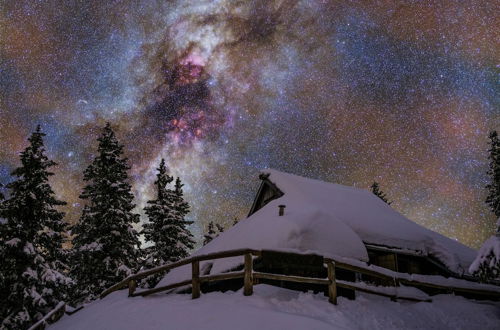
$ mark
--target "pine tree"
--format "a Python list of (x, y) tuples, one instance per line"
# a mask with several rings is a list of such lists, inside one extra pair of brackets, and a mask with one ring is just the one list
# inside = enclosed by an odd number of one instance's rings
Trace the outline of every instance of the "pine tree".
[(30, 144), (20, 155), (22, 166), (13, 171), (12, 175), (18, 178), (7, 186), (10, 191), (9, 199), (3, 202), (3, 214), (4, 220), (0, 234), (0, 255), (2, 259), (1, 275), (2, 283), (0, 300), (2, 304), (1, 312), (2, 326), (6, 328), (26, 328), (39, 319), (58, 304), (64, 298), (68, 287), (72, 281), (65, 274), (65, 263), (58, 258), (64, 255), (62, 247), (63, 239), (62, 232), (66, 230), (67, 226), (63, 219), (65, 213), (57, 211), (55, 207), (66, 204), (56, 199), (53, 191), (48, 182), (49, 178), (53, 173), (49, 172), (49, 168), (57, 165), (45, 155), (43, 139), (44, 134), (39, 126), (29, 139)]
[(486, 203), (490, 208), (491, 211), (495, 214), (497, 218), (500, 217), (500, 141), (498, 135), (496, 131), (492, 131), (489, 135), (490, 143), (489, 155), (488, 159), (490, 160), (489, 167), (487, 173), (490, 177), (490, 183), (488, 183), (486, 187), (488, 194), (486, 199)]
[[(180, 260), (188, 256), (190, 251), (194, 246), (193, 237), (187, 227), (193, 222), (184, 220), (189, 211), (189, 207), (188, 203), (184, 201), (181, 181), (178, 177), (173, 190), (166, 187), (173, 181), (173, 177), (168, 175), (164, 159), (162, 159), (158, 169), (157, 179), (155, 182), (157, 199), (148, 201), (148, 206), (144, 209), (149, 222), (144, 224), (143, 234), (146, 240), (155, 244), (147, 249), (148, 256), (147, 257), (145, 267), (150, 268)], [(148, 286), (154, 286), (164, 274), (160, 274), (147, 278)]]
[(371, 186), (372, 193), (374, 194), (382, 200), (389, 205), (392, 204), (387, 198), (386, 194), (382, 191), (381, 191), (378, 183), (376, 182), (374, 182)]
[(139, 222), (139, 215), (132, 213), (134, 206), (133, 199), (127, 173), (129, 169), (127, 158), (123, 158), (123, 147), (118, 141), (109, 123), (103, 129), (102, 135), (98, 139), (98, 154), (84, 172), (84, 181), (88, 183), (84, 188), (80, 198), (87, 201), (79, 220), (72, 229), (73, 238), (72, 264), (72, 273), (77, 282), (77, 288), (73, 294), (74, 302), (89, 301), (97, 297), (103, 290), (136, 271), (138, 267), (140, 242), (138, 232), (133, 228), (133, 224)]

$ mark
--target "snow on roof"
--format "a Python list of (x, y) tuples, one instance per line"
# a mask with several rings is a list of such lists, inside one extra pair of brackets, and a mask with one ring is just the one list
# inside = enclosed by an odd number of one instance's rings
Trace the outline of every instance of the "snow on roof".
[(275, 184), (284, 194), (279, 203), (287, 205), (286, 210), (292, 212), (307, 205), (312, 205), (334, 219), (346, 225), (354, 231), (364, 243), (386, 246), (401, 249), (417, 251), (425, 255), (433, 256), (442, 262), (451, 270), (460, 274), (471, 264), (477, 254), (474, 250), (458, 242), (419, 225), (403, 216), (368, 190), (334, 184), (306, 178), (273, 170), (266, 170), (262, 173), (269, 173), (269, 180)]
[[(269, 175), (268, 179), (285, 194), (281, 197), (272, 201), (246, 219), (242, 220), (193, 254), (196, 255), (241, 248), (268, 249), (320, 254), (324, 256), (349, 258), (367, 262), (368, 256), (365, 244), (376, 244), (398, 249), (415, 251), (421, 254), (434, 256), (451, 270), (459, 274), (464, 273), (475, 258), (476, 252), (460, 243), (425, 228), (406, 218), (367, 190), (339, 185), (306, 178), (269, 169), (262, 172)], [(165, 285), (190, 278), (190, 265), (172, 270), (158, 285)], [(215, 260), (209, 273), (213, 274), (228, 270), (242, 263), (242, 257)], [(278, 216), (278, 205), (286, 205), (284, 216)], [(201, 268), (206, 267), (211, 262), (202, 263)]]

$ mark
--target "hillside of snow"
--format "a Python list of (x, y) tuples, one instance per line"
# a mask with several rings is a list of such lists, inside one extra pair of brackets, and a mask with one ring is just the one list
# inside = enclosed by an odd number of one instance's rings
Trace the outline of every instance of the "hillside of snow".
[(70, 316), (65, 316), (58, 322), (48, 328), (50, 330), (101, 330), (163, 329), (190, 330), (199, 329), (238, 330), (275, 330), (284, 329), (288, 330), (359, 329), (382, 330), (399, 329), (482, 329), (498, 329), (500, 324), (500, 303), (471, 301), (464, 298), (450, 295), (433, 296), (433, 303), (421, 302), (393, 302), (386, 298), (365, 294), (358, 294), (354, 302), (339, 296), (338, 305), (329, 304), (327, 298), (321, 294), (304, 293), (265, 285), (254, 286), (254, 295), (245, 297), (241, 291), (235, 292), (201, 294), (201, 298), (194, 300), (187, 294), (160, 294), (147, 297), (127, 298), (126, 290), (116, 292), (101, 300), (95, 301), (80, 311)]

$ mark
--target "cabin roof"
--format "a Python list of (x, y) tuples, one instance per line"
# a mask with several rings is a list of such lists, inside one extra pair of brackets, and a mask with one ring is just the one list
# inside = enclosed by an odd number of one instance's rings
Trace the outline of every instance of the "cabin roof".
[(270, 169), (262, 171), (267, 175), (261, 177), (272, 182), (284, 195), (279, 200), (279, 204), (286, 205), (286, 212), (293, 212), (305, 207), (322, 212), (346, 225), (366, 244), (383, 246), (397, 250), (413, 251), (421, 255), (433, 256), (444, 264), (452, 271), (460, 274), (464, 272), (475, 258), (476, 252), (472, 249), (458, 242), (424, 227), (410, 220), (392, 208), (368, 190), (340, 185), (307, 178)]

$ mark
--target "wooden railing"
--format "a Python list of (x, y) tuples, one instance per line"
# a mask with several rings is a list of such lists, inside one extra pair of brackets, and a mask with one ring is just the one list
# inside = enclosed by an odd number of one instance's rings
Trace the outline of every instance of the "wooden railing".
[(53, 323), (57, 321), (64, 315), (66, 307), (66, 303), (64, 302), (60, 302), (56, 307), (41, 319), (29, 328), (28, 330), (43, 330), (48, 324)]
[[(102, 298), (111, 293), (117, 290), (124, 288), (128, 286), (129, 290), (129, 296), (143, 296), (184, 286), (191, 284), (198, 285), (199, 283), (212, 280), (212, 276), (224, 276), (224, 278), (219, 278), (216, 280), (238, 278), (243, 277), (243, 275), (238, 273), (226, 273), (218, 275), (206, 276), (199, 276), (199, 263), (202, 261), (233, 257), (241, 256), (247, 254), (255, 256), (261, 255), (259, 251), (250, 249), (239, 249), (237, 250), (232, 250), (190, 257), (179, 261), (154, 268), (137, 273), (126, 278), (120, 282), (103, 291), (100, 296)], [(150, 275), (165, 272), (188, 264), (192, 264), (192, 279), (160, 287), (156, 287), (152, 289), (135, 292), (138, 280), (142, 279)]]
[[(102, 292), (101, 298), (117, 290), (128, 287), (130, 297), (143, 296), (172, 289), (191, 285), (192, 299), (199, 298), (201, 293), (201, 284), (207, 282), (220, 281), (243, 278), (244, 286), (243, 293), (248, 296), (253, 294), (253, 285), (260, 279), (274, 280), (303, 283), (324, 285), (328, 286), (329, 301), (335, 305), (337, 301), (337, 287), (360, 291), (382, 296), (388, 297), (394, 300), (399, 299), (418, 301), (430, 301), (430, 299), (421, 299), (413, 297), (407, 297), (396, 294), (389, 294), (378, 289), (374, 286), (361, 285), (355, 282), (337, 281), (336, 276), (336, 269), (345, 270), (385, 280), (397, 288), (401, 284), (416, 287), (437, 289), (452, 293), (466, 293), (500, 299), (500, 290), (492, 290), (476, 289), (453, 286), (447, 286), (429, 282), (421, 281), (409, 278), (408, 274), (392, 272), (390, 277), (387, 272), (370, 269), (368, 265), (364, 266), (354, 265), (328, 258), (323, 258), (323, 262), (327, 269), (328, 278), (316, 278), (257, 272), (253, 270), (253, 257), (261, 257), (262, 251), (250, 249), (238, 249), (190, 257), (176, 262), (140, 272), (126, 278), (122, 281)], [(138, 281), (150, 275), (168, 271), (191, 263), (191, 278), (183, 281), (149, 289), (136, 291)], [(242, 271), (236, 271), (212, 275), (200, 275), (200, 262), (239, 256), (244, 256), (243, 263), (244, 267)]]

